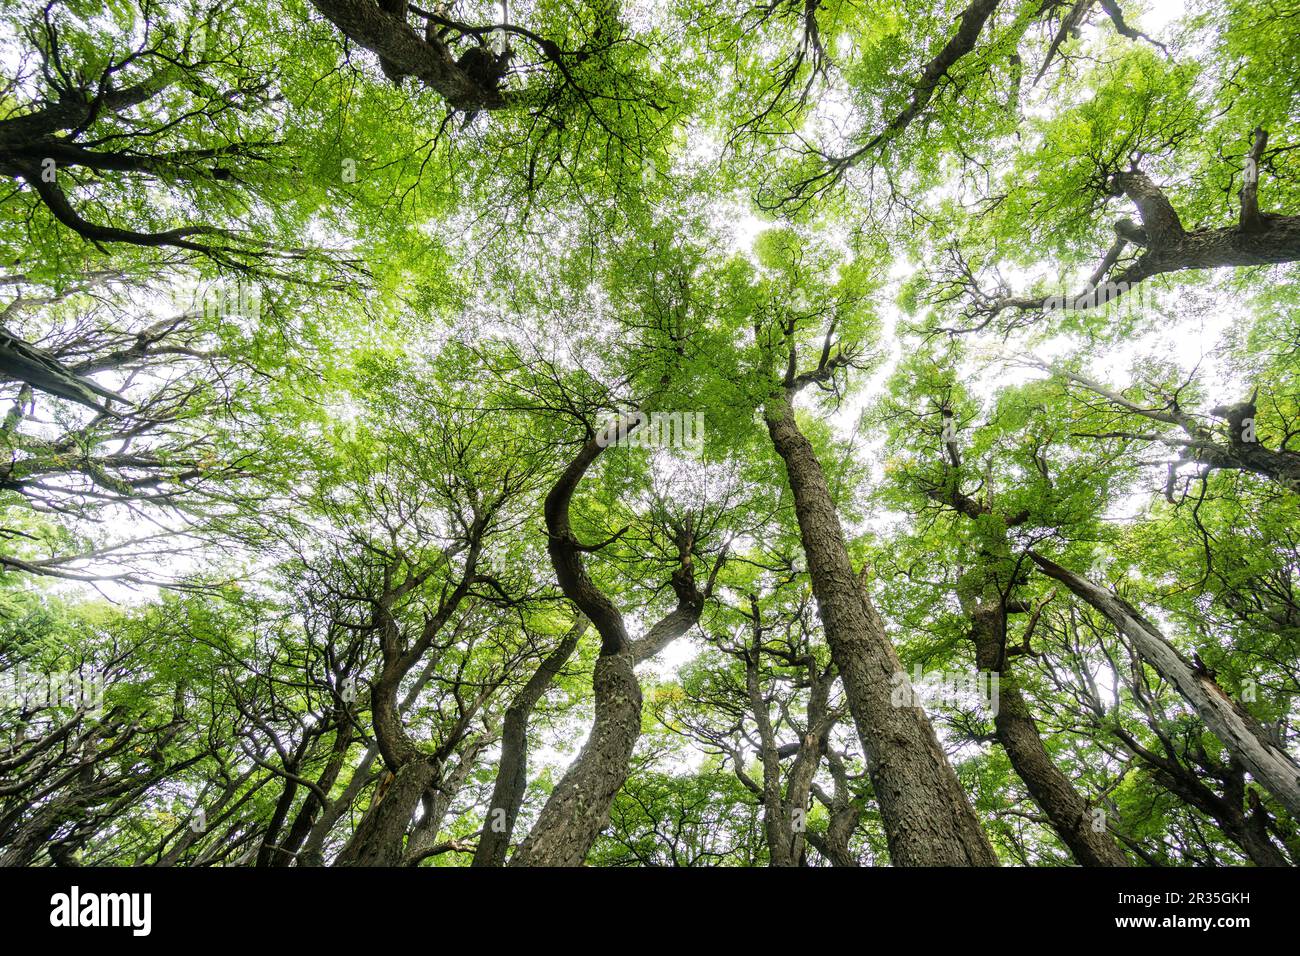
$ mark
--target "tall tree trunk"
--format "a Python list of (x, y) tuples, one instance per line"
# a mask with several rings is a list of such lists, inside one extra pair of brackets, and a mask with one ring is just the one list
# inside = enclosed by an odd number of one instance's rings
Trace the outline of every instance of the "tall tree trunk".
[(596, 662), (593, 683), (596, 705), (595, 720), (588, 741), (547, 801), (534, 827), (510, 860), (510, 866), (579, 866), (608, 820), (610, 806), (627, 777), (630, 758), (641, 729), (641, 691), (634, 670), (633, 650), (629, 647), (614, 654), (600, 656)]
[(844, 537), (826, 479), (810, 443), (796, 425), (790, 391), (784, 389), (769, 401), (764, 414), (773, 445), (786, 465), (808, 568), (827, 638), (868, 763), (868, 771), (878, 799), (893, 864), (907, 866), (966, 865), (997, 865), (997, 858), (922, 709), (896, 706), (890, 701), (896, 675), (903, 670), (876, 610), (852, 568)]
[[(594, 669), (595, 718), (590, 738), (549, 798), (533, 828), (509, 862), (511, 866), (574, 866), (580, 864), (606, 823), (613, 800), (626, 778), (632, 753), (640, 733), (642, 695), (634, 670), (636, 664), (659, 652), (697, 622), (723, 557), (719, 559), (703, 592), (696, 585), (693, 558), (697, 543), (690, 523), (675, 530), (679, 562), (669, 581), (679, 603), (639, 640), (630, 640), (622, 614), (612, 601), (587, 575), (581, 556), (584, 548), (571, 529), (569, 510), (573, 494), (587, 470), (606, 446), (592, 435), (549, 491), (543, 508), (549, 535), (548, 549), (560, 588), (602, 636), (602, 649)], [(626, 431), (628, 422), (640, 418), (625, 418), (617, 424)]]
[(556, 649), (545, 658), (506, 710), (502, 727), (501, 755), (488, 812), (472, 864), (477, 867), (504, 865), (512, 834), (527, 786), (528, 744), (527, 732), (529, 719), (533, 710), (571, 656), (587, 627), (586, 619), (579, 616)]
[[(426, 790), (439, 784), (447, 758), (468, 729), (469, 715), (462, 713), (456, 730), (448, 734), (435, 755), (422, 752), (408, 736), (403, 721), (404, 705), (397, 700), (402, 680), (432, 647), (435, 638), (446, 626), (469, 591), (480, 552), (485, 525), (482, 516), (477, 516), (469, 529), (464, 570), (456, 587), (440, 599), (435, 613), (427, 614), (415, 640), (405, 641), (392, 609), (397, 596), (416, 579), (410, 578), (400, 586), (388, 590), (379, 601), (373, 618), (380, 636), (382, 667), (371, 689), (371, 719), (377, 748), (389, 773), (369, 809), (336, 861), (339, 866), (393, 866), (401, 864), (406, 852), (405, 839), (416, 810)], [(461, 620), (456, 629), (464, 628), (467, 619)], [(436, 666), (436, 657), (425, 666)]]
[(414, 866), (439, 851), (436, 839), (453, 801), (477, 763), (478, 757), (489, 741), (485, 735), (473, 739), (464, 746), (454, 767), (444, 772), (434, 787), (426, 790), (422, 797), (424, 813), (420, 821), (411, 832), (403, 858), (404, 865)]
[(1024, 782), (1032, 798), (1047, 816), (1053, 828), (1081, 865), (1088, 866), (1127, 866), (1129, 861), (1106, 829), (1095, 830), (1088, 804), (1053, 762), (1044, 745), (1028, 704), (1006, 665), (1006, 612), (1000, 598), (968, 604), (978, 669), (999, 675), (998, 707), (994, 716), (995, 731), (1016, 772)]
[(813, 792), (829, 813), (829, 823), (825, 834), (807, 833), (807, 839), (834, 867), (856, 867), (860, 865), (850, 846), (851, 839), (860, 819), (860, 809), (853, 803), (847, 769), (840, 755), (830, 745), (824, 748), (827, 765), (835, 785), (831, 795), (827, 795), (815, 782), (810, 786)]
[[(769, 698), (763, 693), (761, 668), (764, 630), (757, 597), (750, 594), (751, 642), (744, 656), (746, 691), (759, 739), (759, 754), (763, 770), (763, 784), (757, 791), (763, 805), (763, 823), (769, 850), (769, 865), (775, 867), (796, 867), (803, 863), (808, 841), (806, 809), (813, 782), (833, 720), (828, 713), (829, 688), (833, 680), (833, 664), (822, 670), (812, 657), (802, 662), (810, 692), (806, 712), (806, 726), (798, 741), (792, 744), (779, 745), (769, 709)], [(782, 760), (794, 756), (788, 775), (782, 773)], [(742, 781), (748, 783), (748, 775), (740, 774)], [(738, 753), (736, 759), (738, 771), (740, 758)]]
[(1038, 554), (1030, 552), (1030, 556), (1045, 573), (1066, 585), (1071, 591), (1098, 611), (1132, 641), (1139, 655), (1176, 688), (1235, 759), (1296, 818), (1300, 820), (1300, 767), (1283, 751), (1267, 740), (1251, 715), (1229, 698), (1208, 675), (1198, 673), (1190, 662), (1170, 644), (1157, 627), (1124, 600)]
[(379, 794), (336, 861), (336, 866), (399, 866), (403, 861), (405, 849), (404, 840), (413, 817), (424, 793), (438, 782), (440, 767), (434, 760), (424, 756), (409, 760), (381, 785), (383, 792)]
[(378, 748), (372, 744), (365, 752), (359, 764), (353, 771), (343, 793), (328, 806), (312, 826), (297, 859), (298, 866), (325, 866), (325, 844), (334, 827), (360, 795), (371, 778), (371, 768), (378, 757)]
[[(295, 780), (286, 777), (280, 796), (277, 801), (256, 856), (255, 867), (267, 867), (273, 865), (278, 855), (278, 848), (275, 842), (286, 819), (295, 801), (299, 785)], [(296, 774), (298, 768), (296, 762), (290, 762), (285, 768), (288, 773)]]
[(336, 729), (329, 759), (317, 782), (317, 790), (309, 791), (271, 865), (283, 867), (289, 866), (295, 859), (300, 849), (310, 834), (318, 812), (324, 807), (317, 791), (327, 796), (333, 787), (343, 766), (347, 752), (352, 742), (351, 725), (345, 713), (338, 716), (339, 724)]
[[(319, 818), (313, 823), (298, 855), (297, 862), (299, 866), (325, 866), (325, 844), (332, 829), (353, 804), (370, 781), (370, 770), (379, 755), (378, 745), (371, 744), (366, 750), (357, 766), (353, 771), (343, 793), (326, 807)], [(399, 710), (403, 715), (413, 706), (419, 695), (429, 683), (438, 666), (437, 659), (428, 660), (402, 699)]]
[(1052, 761), (1042, 742), (1037, 726), (1014, 678), (1003, 675), (1001, 679), (999, 712), (994, 721), (998, 740), (1008, 755), (1014, 769), (1024, 782), (1032, 798), (1047, 816), (1056, 832), (1071, 851), (1079, 863), (1085, 866), (1127, 866), (1131, 864), (1106, 829), (1094, 829), (1092, 815), (1086, 802)]

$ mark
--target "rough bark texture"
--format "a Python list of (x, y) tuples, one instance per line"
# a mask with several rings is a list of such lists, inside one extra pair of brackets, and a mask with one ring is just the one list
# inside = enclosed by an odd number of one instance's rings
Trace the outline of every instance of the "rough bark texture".
[(790, 396), (785, 390), (770, 400), (765, 417), (773, 444), (786, 465), (810, 576), (826, 635), (867, 760), (869, 772), (880, 807), (893, 863), (906, 866), (997, 865), (994, 853), (926, 717), (919, 708), (894, 706), (891, 700), (894, 676), (903, 670), (878, 614), (853, 570), (830, 490), (812, 447), (795, 422)]
[(422, 796), (423, 813), (420, 820), (410, 833), (403, 856), (403, 866), (416, 866), (429, 857), (450, 850), (467, 852), (469, 847), (456, 840), (435, 842), (453, 802), (477, 763), (478, 756), (488, 743), (486, 736), (478, 736), (463, 747), (454, 766), (449, 770), (444, 769), (434, 788), (428, 788)]
[(473, 860), (472, 866), (503, 866), (512, 835), (527, 786), (528, 745), (527, 736), (528, 723), (531, 713), (554, 679), (570, 658), (587, 626), (586, 619), (579, 617), (559, 645), (541, 664), (508, 707), (503, 720), (500, 760), (485, 824)]
[(1296, 818), (1300, 819), (1300, 769), (1291, 758), (1264, 737), (1252, 716), (1228, 697), (1209, 676), (1198, 673), (1191, 663), (1168, 642), (1158, 628), (1121, 598), (1035, 553), (1030, 553), (1033, 560), (1048, 575), (1062, 582), (1075, 594), (1097, 610), (1133, 642), (1138, 654), (1176, 688), (1235, 759)]
[(593, 688), (596, 700), (596, 712), (592, 731), (583, 749), (548, 799), (536, 824), (510, 860), (510, 866), (579, 866), (602, 829), (607, 825), (610, 806), (627, 777), (629, 760), (641, 729), (641, 691), (635, 673), (631, 647), (611, 655), (602, 654), (595, 665)]
[(420, 757), (407, 762), (381, 784), (382, 790), (336, 861), (336, 866), (398, 866), (403, 862), (407, 830), (425, 792), (437, 783), (440, 766), (430, 758)]
[[(693, 566), (694, 534), (689, 525), (677, 530), (679, 563), (670, 580), (678, 605), (652, 626), (646, 636), (635, 642), (629, 639), (623, 617), (610, 598), (587, 576), (581, 556), (583, 550), (570, 525), (569, 507), (578, 483), (606, 446), (592, 436), (549, 491), (543, 508), (549, 535), (548, 549), (561, 589), (595, 627), (602, 639), (602, 649), (594, 670), (595, 719), (589, 739), (548, 800), (531, 832), (510, 860), (510, 866), (574, 866), (580, 864), (608, 820), (609, 809), (628, 772), (630, 757), (640, 733), (642, 695), (633, 669), (638, 662), (654, 655), (693, 626), (701, 614), (706, 596), (696, 585)], [(623, 428), (640, 419), (631, 416), (620, 423)]]
[(1135, 283), (1158, 274), (1182, 270), (1278, 264), (1296, 261), (1300, 256), (1300, 217), (1257, 213), (1246, 225), (1186, 231), (1176, 211), (1163, 192), (1145, 173), (1127, 170), (1114, 176), (1115, 187), (1137, 206), (1145, 234), (1145, 251), (1134, 264), (1118, 272), (1115, 283)]
[(508, 99), (502, 93), (483, 87), (457, 64), (444, 44), (420, 37), (404, 17), (386, 11), (370, 0), (312, 0), (313, 6), (352, 41), (380, 56), (387, 70), (397, 77), (408, 75), (413, 76), (443, 97), (454, 108), (464, 110), (493, 110), (507, 106)]
[(995, 731), (1016, 772), (1024, 782), (1032, 798), (1047, 816), (1056, 832), (1081, 864), (1087, 866), (1126, 866), (1129, 862), (1109, 832), (1094, 830), (1089, 805), (1052, 761), (1044, 745), (1030, 709), (1014, 678), (1006, 669), (1006, 612), (1000, 600), (981, 602), (970, 609), (978, 669), (999, 674), (999, 705), (994, 718)]

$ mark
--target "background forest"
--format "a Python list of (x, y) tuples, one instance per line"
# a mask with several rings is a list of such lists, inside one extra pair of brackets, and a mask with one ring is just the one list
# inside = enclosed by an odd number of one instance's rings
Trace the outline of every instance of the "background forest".
[(0, 861), (7, 866), (869, 866), (884, 865), (1291, 866), (1300, 861), (1300, 11), (1294, 0), (433, 0), (5, 0), (0, 27)]

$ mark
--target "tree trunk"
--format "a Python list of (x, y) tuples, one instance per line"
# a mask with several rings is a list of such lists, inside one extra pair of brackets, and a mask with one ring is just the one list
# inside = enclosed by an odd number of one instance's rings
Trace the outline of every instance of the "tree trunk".
[(586, 619), (579, 616), (557, 648), (544, 660), (507, 709), (503, 721), (501, 754), (491, 800), (472, 866), (504, 866), (510, 841), (527, 786), (528, 742), (527, 737), (528, 720), (534, 708), (572, 654), (587, 626)]
[[(1268, 867), (1289, 866), (1288, 859), (1270, 838), (1270, 821), (1267, 811), (1247, 787), (1243, 767), (1234, 760), (1225, 768), (1191, 767), (1177, 759), (1166, 741), (1163, 753), (1150, 751), (1122, 728), (1111, 728), (1113, 732), (1136, 758), (1147, 765), (1155, 781), (1189, 806), (1199, 810), (1213, 820), (1226, 837), (1238, 845), (1255, 865)], [(1224, 784), (1221, 796), (1203, 782), (1207, 778), (1218, 779)], [(1249, 814), (1243, 809), (1243, 803), (1250, 805)]]
[[(299, 850), (310, 835), (317, 815), (323, 808), (322, 802), (316, 791), (309, 791), (276, 856), (272, 861), (273, 866), (287, 867), (294, 861)], [(317, 782), (320, 793), (328, 795), (335, 783), (342, 768), (352, 740), (351, 727), (344, 715), (335, 731), (335, 736), (328, 762)]]
[(895, 676), (903, 671), (877, 611), (853, 571), (832, 496), (813, 448), (796, 424), (790, 394), (783, 390), (768, 403), (765, 416), (770, 438), (786, 466), (812, 585), (833, 658), (844, 685), (847, 699), (867, 759), (869, 774), (879, 802), (893, 864), (907, 866), (964, 865), (997, 865), (997, 859), (922, 709), (894, 706), (891, 700)]
[(1035, 553), (1029, 555), (1045, 573), (1063, 583), (1075, 594), (1105, 616), (1115, 627), (1132, 640), (1139, 655), (1175, 686), (1233, 757), (1296, 818), (1300, 820), (1300, 769), (1287, 754), (1263, 737), (1251, 715), (1229, 698), (1208, 675), (1201, 674), (1170, 644), (1156, 627), (1121, 598)]
[[(276, 804), (262, 841), (257, 853), (255, 867), (271, 867), (279, 856), (279, 848), (275, 842), (286, 819), (294, 804), (299, 786), (297, 782), (286, 777), (280, 796)], [(296, 763), (290, 763), (285, 769), (290, 773), (296, 774), (298, 769)]]
[(548, 492), (544, 507), (549, 552), (560, 588), (602, 636), (602, 648), (593, 673), (595, 719), (589, 739), (548, 800), (528, 837), (523, 841), (510, 861), (511, 866), (574, 866), (580, 864), (607, 821), (611, 804), (626, 778), (633, 749), (640, 733), (642, 695), (634, 670), (636, 664), (659, 652), (698, 621), (713, 577), (703, 592), (696, 584), (693, 561), (696, 539), (690, 522), (674, 529), (679, 561), (669, 581), (678, 601), (676, 607), (657, 621), (639, 641), (630, 640), (622, 614), (610, 598), (587, 576), (581, 556), (584, 549), (572, 531), (569, 512), (572, 496), (587, 470), (606, 447), (596, 436), (590, 438)]
[(483, 736), (472, 740), (464, 747), (455, 766), (449, 771), (444, 771), (440, 780), (435, 781), (436, 787), (425, 791), (422, 797), (424, 815), (410, 834), (403, 857), (403, 865), (412, 866), (418, 865), (425, 859), (439, 851), (437, 836), (456, 796), (475, 767), (480, 753), (487, 745), (487, 741)]
[[(353, 771), (343, 793), (329, 804), (311, 827), (297, 858), (298, 866), (325, 866), (325, 844), (333, 828), (352, 805), (369, 781), (370, 769), (379, 755), (378, 747), (372, 743), (366, 750), (357, 766)], [(399, 708), (404, 715), (414, 704), (419, 695), (428, 684), (436, 670), (438, 661), (434, 659), (427, 662), (403, 698)]]
[(408, 761), (388, 780), (388, 784), (376, 797), (369, 810), (336, 861), (336, 866), (398, 866), (403, 862), (405, 837), (419, 803), (426, 790), (437, 783), (440, 768), (433, 760), (422, 757)]
[(312, 826), (297, 859), (298, 866), (325, 866), (325, 843), (334, 827), (361, 793), (370, 778), (370, 770), (378, 756), (378, 749), (372, 744), (366, 751), (357, 767), (353, 770), (347, 786), (339, 797), (331, 802)]
[(0, 867), (22, 867), (31, 866), (59, 828), (70, 820), (75, 820), (85, 812), (85, 807), (75, 796), (56, 798), (35, 813), (30, 820), (20, 826), (0, 854)]
[(606, 826), (612, 802), (627, 777), (629, 762), (640, 732), (642, 696), (635, 673), (631, 647), (614, 654), (599, 656), (592, 681), (597, 704), (594, 725), (585, 747), (548, 799), (536, 824), (510, 860), (510, 866), (579, 866), (602, 829)]
[(1127, 866), (1128, 860), (1106, 829), (1094, 830), (1088, 804), (1053, 762), (1044, 745), (1030, 709), (1014, 678), (1007, 671), (1005, 657), (1006, 635), (1006, 613), (999, 599), (974, 603), (970, 609), (978, 669), (999, 674), (998, 708), (993, 720), (997, 736), (1016, 772), (1024, 782), (1032, 798), (1047, 816), (1053, 828), (1081, 865), (1088, 866)]
[(1238, 843), (1256, 866), (1267, 867), (1287, 867), (1291, 864), (1270, 837), (1267, 828), (1262, 819), (1255, 816), (1246, 817), (1243, 813), (1238, 824), (1225, 829), (1225, 834)]
[(999, 712), (994, 721), (998, 739), (1008, 755), (1014, 769), (1024, 782), (1032, 798), (1048, 817), (1054, 829), (1079, 863), (1085, 866), (1126, 866), (1131, 865), (1116, 842), (1105, 829), (1095, 830), (1092, 824), (1092, 815), (1086, 802), (1052, 761), (1042, 742), (1036, 723), (1014, 679), (1003, 674), (1001, 679)]

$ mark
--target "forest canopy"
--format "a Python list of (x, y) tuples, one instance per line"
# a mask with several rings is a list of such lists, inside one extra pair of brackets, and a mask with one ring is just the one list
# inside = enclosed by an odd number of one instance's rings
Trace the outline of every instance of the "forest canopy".
[(280, 0), (9, 0), (0, 24), (0, 866), (1295, 866), (1300, 847), (1300, 0)]

